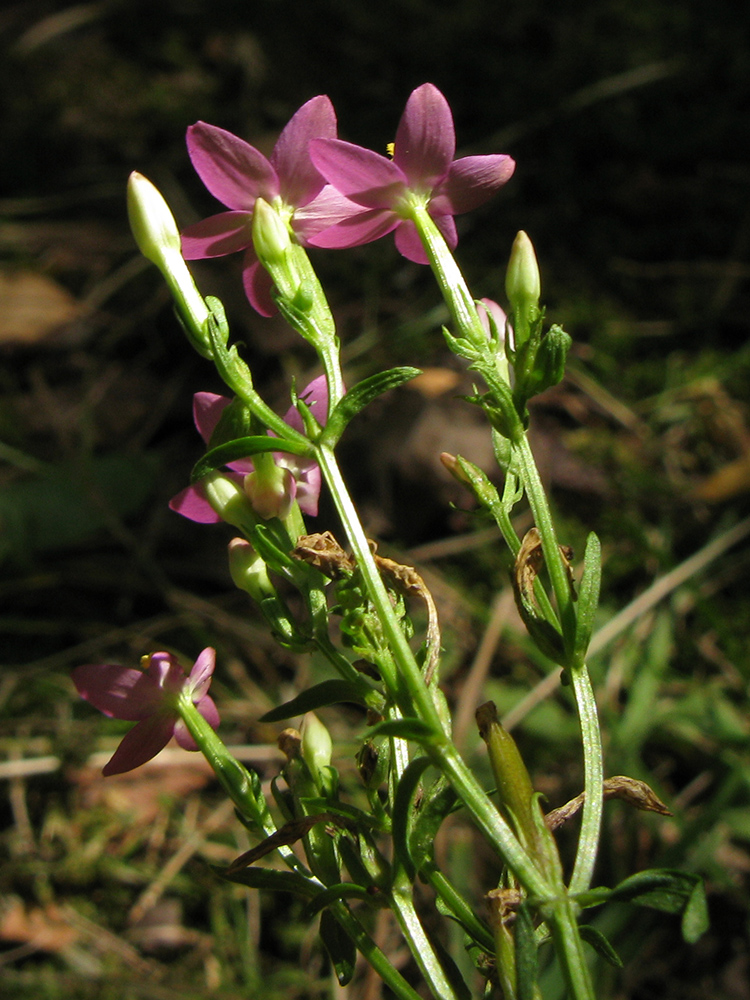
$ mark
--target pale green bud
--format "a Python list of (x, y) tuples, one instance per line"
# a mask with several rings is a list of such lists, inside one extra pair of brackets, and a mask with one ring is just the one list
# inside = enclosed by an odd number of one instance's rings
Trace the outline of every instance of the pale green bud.
[(237, 588), (246, 592), (258, 602), (268, 597), (276, 597), (276, 591), (269, 577), (266, 565), (248, 540), (237, 537), (230, 541), (228, 548), (230, 575)]
[(525, 232), (521, 230), (514, 240), (506, 273), (506, 295), (513, 308), (514, 322), (518, 323), (519, 319), (531, 321), (530, 309), (537, 309), (541, 290), (539, 270), (533, 245)]
[(241, 485), (220, 472), (212, 472), (203, 478), (201, 482), (207, 498), (212, 507), (222, 520), (246, 532), (252, 531), (257, 523), (257, 517), (245, 492)]
[(321, 772), (330, 765), (332, 754), (332, 742), (330, 734), (325, 726), (314, 713), (309, 712), (304, 715), (300, 731), (301, 735), (301, 750), (302, 756), (316, 782), (320, 780)]
[(127, 207), (131, 229), (139, 249), (144, 256), (158, 267), (167, 281), (193, 346), (206, 358), (212, 357), (207, 331), (209, 312), (182, 257), (180, 233), (175, 220), (164, 198), (155, 186), (141, 174), (134, 171), (129, 178), (127, 188)]

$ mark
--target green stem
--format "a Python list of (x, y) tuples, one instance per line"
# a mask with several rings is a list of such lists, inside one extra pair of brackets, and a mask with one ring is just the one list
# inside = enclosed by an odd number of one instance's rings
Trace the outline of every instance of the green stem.
[[(224, 789), (243, 815), (253, 820), (266, 836), (274, 834), (277, 828), (258, 783), (253, 782), (252, 776), (230, 753), (220, 738), (187, 697), (181, 697), (178, 706), (180, 715)], [(342, 900), (331, 906), (335, 917), (363, 955), (397, 997), (401, 1000), (420, 1000), (419, 996), (404, 979), (374, 942), (359, 921)], [(282, 845), (277, 849), (289, 867), (309, 880), (323, 885), (296, 856), (289, 846)], [(452, 990), (446, 997), (454, 998)]]
[[(600, 834), (603, 802), (603, 755), (596, 703), (588, 672), (585, 663), (573, 663), (569, 670), (581, 729), (584, 764), (584, 780), (585, 796), (580, 834), (570, 889), (572, 893), (584, 891), (590, 887)], [(526, 436), (513, 450), (518, 461), (523, 483), (541, 539), (543, 551), (559, 612), (567, 649), (571, 650), (575, 635), (576, 615), (568, 573), (560, 552), (547, 500), (529, 444)]]
[(487, 336), (476, 309), (475, 301), (470, 294), (463, 277), (442, 235), (425, 207), (415, 204), (412, 208), (412, 220), (415, 224), (447, 306), (454, 322), (464, 336), (475, 343), (483, 350), (487, 344)]
[(581, 827), (572, 877), (570, 882), (569, 891), (573, 894), (587, 890), (591, 884), (600, 836), (603, 806), (603, 754), (596, 702), (587, 668), (583, 665), (571, 668), (570, 674), (581, 728), (584, 763), (584, 785), (586, 792), (582, 813)]
[(577, 923), (574, 907), (569, 898), (558, 901), (547, 919), (552, 938), (559, 956), (565, 956), (565, 961), (561, 962), (562, 969), (568, 988), (570, 996), (576, 1000), (597, 1000), (589, 972)]
[(549, 894), (547, 883), (504, 819), (487, 796), (445, 732), (434, 701), (392, 608), (391, 603), (333, 453), (329, 448), (318, 448), (318, 460), (324, 477), (332, 495), (371, 600), (377, 612), (398, 668), (399, 689), (390, 693), (405, 716), (415, 714), (433, 729), (433, 737), (424, 743), (424, 749), (449, 781), (477, 824), (530, 894), (543, 898)]
[(375, 970), (389, 989), (401, 1000), (422, 1000), (419, 994), (412, 988), (395, 968), (392, 963), (377, 946), (358, 920), (342, 900), (331, 905), (331, 911), (341, 926), (353, 941), (360, 952)]
[[(595, 702), (585, 664), (571, 663), (570, 669), (582, 733), (586, 795), (582, 829), (571, 888), (575, 891), (589, 886), (595, 859), (601, 819), (603, 772), (601, 741)], [(567, 570), (560, 552), (549, 507), (526, 434), (512, 434), (511, 444), (516, 465), (540, 535), (543, 552), (557, 606), (566, 649), (572, 653), (575, 638), (576, 614)], [(473, 299), (445, 241), (424, 206), (413, 206), (411, 214), (451, 315), (461, 334), (476, 345), (487, 356), (487, 340), (477, 314)], [(582, 944), (572, 904), (566, 899), (561, 899), (550, 907), (550, 920), (558, 951), (572, 995), (579, 1000), (593, 1000), (593, 992), (582, 952)], [(508, 526), (502, 518), (501, 526), (509, 536)]]
[(459, 1000), (456, 992), (434, 951), (415, 910), (412, 898), (412, 888), (407, 878), (396, 877), (390, 895), (392, 908), (410, 950), (415, 959), (425, 981), (436, 1000)]
[(513, 443), (513, 454), (520, 472), (521, 480), (531, 508), (535, 524), (539, 532), (545, 562), (556, 601), (566, 649), (571, 651), (574, 641), (576, 620), (572, 589), (566, 566), (559, 548), (554, 525), (548, 503), (527, 436), (524, 434), (519, 441)]
[(486, 950), (491, 953), (494, 947), (493, 937), (486, 925), (481, 922), (470, 905), (457, 890), (435, 863), (430, 861), (424, 864), (420, 869), (420, 875), (426, 879), (436, 893), (443, 901), (459, 921), (480, 945)]

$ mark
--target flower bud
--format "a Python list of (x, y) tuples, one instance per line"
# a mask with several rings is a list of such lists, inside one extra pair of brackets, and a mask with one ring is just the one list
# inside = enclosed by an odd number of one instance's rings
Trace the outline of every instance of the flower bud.
[(258, 468), (253, 472), (246, 475), (244, 481), (244, 489), (256, 513), (265, 520), (275, 517), (283, 519), (289, 516), (296, 494), (296, 482), (291, 472), (273, 463), (266, 468), (258, 464)]
[(506, 274), (506, 292), (508, 299), (515, 311), (526, 311), (531, 306), (537, 306), (541, 292), (539, 271), (534, 249), (530, 239), (524, 231), (519, 231), (513, 244)]
[(266, 564), (247, 540), (237, 537), (230, 541), (228, 548), (230, 575), (237, 588), (245, 591), (259, 603), (268, 597), (276, 597), (276, 592), (268, 575)]
[(540, 276), (533, 246), (525, 232), (520, 231), (514, 241), (506, 274), (506, 293), (512, 308), (512, 318), (515, 337), (515, 348), (521, 348), (529, 338), (533, 328), (539, 317)]
[(134, 170), (129, 177), (127, 189), (127, 206), (131, 230), (141, 253), (159, 268), (167, 282), (192, 344), (203, 357), (212, 358), (212, 353), (207, 332), (209, 313), (181, 254), (181, 240), (176, 222), (166, 202), (156, 187), (144, 176)]
[(248, 533), (254, 529), (257, 523), (257, 518), (249, 500), (242, 487), (236, 480), (220, 472), (212, 472), (201, 480), (202, 487), (211, 506), (222, 520)]
[(529, 849), (533, 849), (537, 838), (532, 813), (534, 798), (534, 790), (527, 770), (513, 738), (502, 726), (498, 718), (494, 702), (488, 702), (477, 709), (476, 716), (480, 734), (486, 745), (500, 800), (512, 815), (517, 834)]
[(300, 731), (301, 735), (301, 754), (316, 784), (324, 783), (326, 771), (329, 767), (332, 756), (332, 742), (331, 737), (326, 727), (313, 712), (309, 712), (304, 715)]

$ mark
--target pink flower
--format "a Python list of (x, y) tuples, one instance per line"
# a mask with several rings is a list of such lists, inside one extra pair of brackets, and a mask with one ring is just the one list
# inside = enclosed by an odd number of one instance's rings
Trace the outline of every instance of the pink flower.
[(219, 715), (214, 702), (207, 693), (215, 665), (215, 651), (208, 646), (199, 655), (188, 677), (175, 657), (165, 652), (156, 652), (149, 657), (146, 670), (127, 668), (112, 664), (82, 665), (73, 671), (73, 680), (80, 695), (109, 717), (138, 722), (122, 740), (114, 755), (102, 770), (105, 776), (129, 771), (155, 757), (174, 735), (179, 745), (188, 750), (199, 749), (179, 715), (177, 704), (180, 697), (187, 695), (214, 730), (219, 725)]
[(195, 169), (210, 192), (231, 210), (210, 217), (185, 229), (182, 235), (182, 253), (189, 260), (220, 256), (244, 250), (243, 284), (250, 303), (262, 315), (272, 315), (276, 308), (271, 296), (272, 280), (258, 262), (252, 242), (252, 220), (256, 199), (261, 198), (273, 206), (291, 228), (300, 244), (305, 245), (311, 234), (362, 210), (328, 185), (313, 164), (308, 153), (308, 143), (312, 137), (336, 138), (336, 119), (334, 109), (327, 96), (317, 96), (301, 107), (284, 128), (269, 158), (238, 137), (220, 128), (199, 121), (187, 130), (188, 151)]
[(457, 234), (453, 216), (471, 210), (488, 200), (511, 176), (515, 167), (515, 161), (508, 155), (471, 156), (455, 160), (455, 135), (452, 115), (446, 99), (433, 84), (424, 84), (410, 94), (396, 134), (392, 160), (364, 148), (330, 137), (313, 138), (310, 143), (310, 156), (315, 167), (342, 195), (366, 209), (363, 213), (350, 216), (308, 238), (310, 245), (322, 247), (349, 247), (370, 242), (394, 230), (397, 249), (407, 258), (418, 263), (429, 263), (414, 224), (409, 217), (410, 204), (416, 199), (426, 207), (451, 249), (457, 245)]
[[(274, 456), (277, 466), (286, 471), (286, 488), (289, 502), (297, 501), (302, 512), (316, 517), (321, 486), (321, 475), (319, 465), (314, 461), (278, 451)], [(211, 506), (200, 484), (196, 483), (177, 494), (169, 503), (171, 509), (191, 520), (201, 523), (219, 523), (221, 519)], [(194, 395), (193, 410), (195, 426), (208, 447), (223, 410), (232, 402), (227, 397), (207, 392), (199, 392)], [(298, 396), (306, 403), (317, 420), (322, 424), (326, 422), (328, 406), (328, 388), (325, 375), (314, 379)], [(229, 464), (230, 474), (239, 482), (245, 482), (253, 473), (253, 462), (249, 459), (235, 461)], [(285, 415), (283, 420), (296, 431), (305, 432), (297, 407), (291, 406)]]

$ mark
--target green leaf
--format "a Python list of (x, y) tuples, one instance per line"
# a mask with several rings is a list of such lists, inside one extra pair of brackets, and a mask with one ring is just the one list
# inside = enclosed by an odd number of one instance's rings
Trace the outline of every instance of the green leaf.
[(399, 367), (376, 374), (358, 383), (341, 399), (329, 417), (323, 436), (323, 441), (329, 446), (333, 446), (339, 439), (350, 420), (376, 398), (387, 391), (397, 387), (422, 373), (419, 369), (408, 367)]
[(601, 545), (595, 533), (591, 532), (587, 539), (584, 557), (584, 567), (576, 609), (576, 623), (574, 647), (574, 654), (577, 662), (583, 662), (592, 635), (595, 617), (598, 606), (601, 577)]
[(517, 985), (517, 1000), (534, 1000), (538, 995), (536, 988), (538, 959), (537, 945), (532, 918), (527, 904), (522, 904), (517, 911), (514, 929)]
[(341, 703), (350, 703), (367, 706), (366, 698), (359, 687), (350, 681), (331, 679), (322, 682), (313, 686), (286, 703), (271, 710), (260, 717), (259, 722), (275, 722), (302, 715), (309, 711), (313, 711), (319, 708)]
[(275, 892), (291, 892), (311, 899), (316, 897), (321, 891), (319, 883), (306, 878), (295, 872), (272, 869), (256, 866), (250, 866), (228, 875), (224, 869), (215, 867), (215, 872), (224, 880), (248, 886), (253, 888)]
[(606, 887), (596, 887), (581, 893), (573, 894), (571, 897), (577, 905), (584, 909), (601, 905), (611, 898), (612, 890)]
[(405, 717), (400, 719), (388, 720), (377, 724), (369, 730), (368, 735), (372, 737), (379, 736), (390, 736), (413, 741), (423, 744), (432, 742), (438, 735), (430, 725), (415, 717)]
[(302, 917), (303, 921), (311, 921), (315, 915), (326, 907), (339, 900), (355, 898), (372, 904), (375, 899), (364, 886), (350, 882), (345, 882), (332, 885), (321, 892), (306, 906)]
[(608, 940), (603, 934), (591, 925), (580, 925), (579, 930), (581, 938), (594, 948), (595, 951), (611, 965), (616, 968), (622, 968), (623, 964), (621, 959)]
[(431, 762), (427, 756), (420, 756), (411, 761), (399, 780), (394, 801), (392, 816), (392, 833), (395, 856), (400, 862), (410, 881), (415, 878), (416, 870), (409, 848), (409, 833), (413, 816), (413, 799), (422, 776)]
[[(613, 890), (610, 899), (618, 901), (624, 901), (675, 914), (684, 913), (692, 904), (693, 910), (688, 920), (689, 930), (700, 926), (701, 917), (702, 879), (697, 874), (668, 869), (653, 869), (638, 873), (626, 879)], [(696, 893), (698, 886), (701, 891)]]
[(353, 976), (356, 959), (356, 948), (353, 942), (330, 912), (325, 910), (321, 915), (320, 924), (320, 936), (333, 964), (339, 984), (343, 986), (347, 985)]
[(299, 455), (312, 456), (312, 449), (308, 444), (268, 435), (251, 435), (227, 442), (210, 449), (196, 464), (191, 473), (191, 482), (196, 482), (211, 472), (238, 460), (246, 459), (255, 454), (270, 452), (282, 452)]
[(704, 885), (701, 879), (695, 885), (689, 897), (682, 915), (681, 928), (684, 940), (692, 945), (709, 929), (709, 918)]
[(427, 859), (433, 857), (434, 843), (437, 832), (444, 820), (454, 809), (457, 799), (456, 793), (445, 779), (438, 779), (426, 793), (422, 801), (418, 815), (415, 819), (409, 840), (409, 852), (415, 866), (419, 870)]

